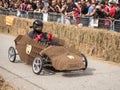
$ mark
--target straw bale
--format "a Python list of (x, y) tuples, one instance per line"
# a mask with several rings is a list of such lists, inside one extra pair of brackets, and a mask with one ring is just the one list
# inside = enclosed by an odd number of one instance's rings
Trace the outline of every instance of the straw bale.
[(7, 82), (6, 82), (2, 76), (0, 76), (0, 90), (15, 90), (15, 88)]

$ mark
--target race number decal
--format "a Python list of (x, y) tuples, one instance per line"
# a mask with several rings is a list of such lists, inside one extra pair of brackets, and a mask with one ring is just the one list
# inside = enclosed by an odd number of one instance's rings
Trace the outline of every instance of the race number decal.
[(29, 55), (32, 49), (32, 46), (28, 44), (26, 46), (26, 54), (28, 54)]

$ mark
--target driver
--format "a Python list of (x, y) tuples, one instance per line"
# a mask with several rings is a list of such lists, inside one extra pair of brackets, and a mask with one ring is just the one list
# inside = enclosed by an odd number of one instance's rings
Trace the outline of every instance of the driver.
[(44, 42), (45, 43), (50, 45), (52, 41), (52, 34), (48, 34), (44, 32), (42, 32), (43, 26), (43, 22), (39, 20), (35, 20), (33, 23), (33, 25), (29, 28), (33, 28), (33, 31), (29, 32), (28, 35), (33, 39), (36, 41)]

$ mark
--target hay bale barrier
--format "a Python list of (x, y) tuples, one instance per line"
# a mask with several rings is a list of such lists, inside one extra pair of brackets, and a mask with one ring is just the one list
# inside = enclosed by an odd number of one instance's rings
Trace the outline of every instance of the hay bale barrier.
[[(84, 53), (85, 54), (97, 57), (102, 58), (107, 61), (112, 61), (118, 63), (120, 63), (120, 33), (108, 30), (106, 30), (91, 28), (87, 27), (79, 28), (73, 25), (69, 25), (61, 24), (54, 22), (44, 22), (44, 31), (50, 33), (51, 33), (56, 37), (65, 40), (65, 46), (70, 47), (74, 49), (78, 50)], [(6, 17), (1, 15), (0, 16), (0, 32), (16, 36), (20, 34), (24, 35), (24, 34), (28, 33), (31, 29), (28, 27), (32, 25), (33, 20), (31, 19), (21, 18), (15, 17), (13, 21), (13, 25), (11, 26), (6, 25)]]
[(7, 82), (4, 80), (2, 76), (0, 76), (0, 90), (14, 90), (16, 89), (12, 87), (14, 86), (12, 86)]

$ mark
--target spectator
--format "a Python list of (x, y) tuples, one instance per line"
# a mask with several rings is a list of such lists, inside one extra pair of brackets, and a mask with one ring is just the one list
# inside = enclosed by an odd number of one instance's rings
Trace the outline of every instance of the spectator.
[(103, 1), (99, 4), (103, 7), (105, 13), (106, 13), (108, 17), (110, 13), (108, 12), (110, 11), (109, 9), (108, 2), (107, 1)]
[(88, 13), (85, 15), (91, 17), (96, 13), (96, 4), (97, 3), (93, 2), (92, 3), (88, 9)]
[(117, 5), (120, 9), (120, 0), (118, 0), (118, 3)]
[(34, 10), (37, 8), (36, 4), (32, 1), (34, 0), (30, 0), (29, 3), (31, 8)]
[(94, 2), (93, 1), (88, 9), (88, 12), (85, 16), (89, 17), (89, 25), (90, 27), (94, 27), (94, 23), (96, 22), (94, 22), (96, 18), (94, 17), (96, 13), (96, 3)]
[(75, 19), (80, 16), (81, 12), (81, 2), (76, 2), (75, 4), (75, 8), (73, 9), (74, 11), (73, 15), (74, 13), (74, 17)]
[(79, 10), (75, 3), (74, 4), (73, 0), (67, 0), (67, 7), (66, 5), (65, 15), (67, 15), (65, 18), (65, 24), (72, 24), (72, 21), (76, 19), (76, 18), (79, 14)]
[(16, 2), (12, 0), (9, 0), (9, 9), (14, 9), (15, 5)]
[(116, 3), (112, 1), (108, 3), (110, 3), (110, 8), (109, 13), (110, 11), (110, 17), (114, 18), (116, 9), (115, 4)]
[(76, 7), (75, 2), (74, 4), (73, 0), (67, 0), (67, 4), (66, 13), (64, 14), (68, 15), (66, 14), (70, 15), (73, 15), (73, 12)]
[(74, 2), (78, 2), (78, 0), (74, 0)]
[(104, 7), (101, 3), (100, 5), (97, 5), (96, 8), (96, 14), (98, 17), (96, 18), (106, 18), (108, 16), (105, 10), (104, 11)]
[(49, 8), (51, 4), (51, 1), (49, 0), (50, 1), (46, 0), (44, 1), (42, 0), (42, 3), (44, 3), (44, 6), (41, 12), (45, 13), (49, 11)]
[(59, 12), (58, 7), (57, 0), (52, 0), (52, 3), (49, 8), (48, 12), (60, 13)]
[(79, 1), (75, 3), (76, 7), (74, 14), (74, 16), (76, 24), (77, 26), (80, 22), (80, 18), (81, 20), (80, 16), (82, 15), (81, 11), (82, 3)]
[(61, 0), (60, 4), (57, 5), (57, 7), (59, 11), (59, 12), (64, 14), (67, 6), (66, 4), (66, 0)]
[(8, 9), (9, 7), (9, 1), (7, 0), (2, 0), (2, 5), (4, 9)]
[(33, 11), (36, 12), (41, 12), (42, 8), (43, 10), (44, 4), (43, 2), (42, 4), (42, 0), (40, 1), (36, 1), (36, 4), (37, 8)]
[(3, 8), (2, 4), (2, 0), (0, 0), (0, 9)]
[(27, 10), (28, 2), (29, 4), (28, 0), (24, 0), (20, 6), (20, 9), (23, 10)]
[(116, 9), (115, 13), (114, 18), (118, 20), (120, 19), (120, 9), (118, 5), (116, 8)]
[(34, 11), (34, 10), (31, 4), (28, 4), (26, 10), (29, 11)]
[(81, 0), (81, 5), (82, 3), (81, 9), (81, 13), (85, 15), (86, 14), (88, 13), (88, 9), (90, 4), (87, 6), (87, 2), (88, 4), (89, 2), (84, 1), (86, 0)]

